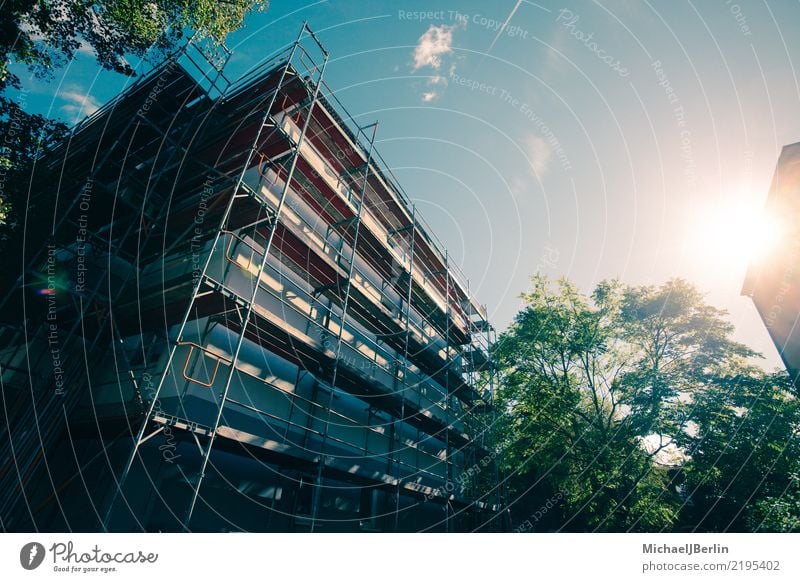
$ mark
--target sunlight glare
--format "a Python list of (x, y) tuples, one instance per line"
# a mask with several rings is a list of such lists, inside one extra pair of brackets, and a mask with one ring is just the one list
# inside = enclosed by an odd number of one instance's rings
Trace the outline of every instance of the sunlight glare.
[(702, 214), (705, 218), (695, 226), (695, 237), (693, 252), (700, 255), (706, 265), (717, 269), (722, 268), (746, 269), (751, 262), (763, 260), (776, 248), (783, 238), (784, 229), (780, 219), (766, 212), (763, 207), (740, 204), (730, 204), (710, 209)]

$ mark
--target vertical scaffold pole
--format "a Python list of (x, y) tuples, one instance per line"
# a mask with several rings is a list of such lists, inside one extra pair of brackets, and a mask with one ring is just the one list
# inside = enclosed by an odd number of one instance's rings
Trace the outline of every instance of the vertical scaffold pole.
[[(445, 333), (445, 386), (447, 418), (448, 425), (445, 431), (446, 441), (446, 480), (448, 484), (452, 481), (452, 466), (450, 437), (451, 419), (453, 417), (451, 403), (451, 398), (449, 382), (450, 366), (450, 326), (451, 318), (449, 252), (445, 249), (445, 258), (444, 265), (445, 269), (446, 289), (445, 299), (446, 305), (445, 316), (446, 314)], [(446, 517), (445, 522), (446, 532), (450, 534), (451, 528), (451, 522), (450, 501), (449, 496), (445, 501), (445, 507)]]
[[(221, 219), (201, 272), (191, 294), (189, 304), (183, 317), (160, 378), (147, 411), (135, 438), (133, 448), (112, 496), (103, 523), (103, 529), (107, 531), (115, 503), (128, 477), (141, 445), (145, 440), (145, 433), (154, 413), (159, 397), (169, 373), (179, 344), (192, 313), (194, 305), (205, 281), (211, 260), (228, 222), (239, 191), (257, 150), (262, 131), (271, 118), (271, 112), (283, 86), (293, 59), (303, 38), (306, 33), (312, 34), (304, 22), (301, 30), (292, 46), (275, 89), (263, 116), (258, 130)], [(305, 137), (305, 131), (311, 116), (309, 114), (294, 151), (293, 162), (274, 218), (269, 240), (265, 248), (264, 262), (268, 255), (281, 209), (296, 165), (297, 153)], [(324, 59), (309, 113), (315, 104), (328, 58), (327, 52), (323, 49)], [(190, 512), (184, 525), (188, 527), (188, 523), (195, 503), (198, 487), (194, 493)], [(242, 324), (241, 341), (245, 332), (247, 318)], [(235, 359), (231, 364), (231, 374), (236, 363)], [(203, 468), (207, 463), (207, 455), (204, 455)], [(258, 289), (258, 278), (254, 290), (254, 296)], [(226, 385), (226, 393), (230, 383), (230, 377)], [(213, 432), (209, 445), (213, 444)], [(251, 301), (248, 317), (252, 308)]]
[[(477, 380), (478, 375), (476, 371), (474, 358), (477, 326), (475, 324), (473, 317), (473, 308), (472, 297), (469, 280), (467, 280), (467, 291), (466, 295), (467, 307), (468, 349), (469, 349), (468, 384), (472, 390), (476, 390)], [(471, 461), (478, 456), (474, 454), (475, 439), (477, 438), (477, 431), (480, 430), (480, 442), (483, 443), (483, 430), (482, 423), (477, 416), (474, 405), (464, 415), (468, 431), (473, 443), (471, 443), (469, 460)], [(469, 481), (469, 496), (470, 500), (474, 500), (477, 489), (473, 480)], [(470, 467), (475, 465), (472, 463), (468, 463)]]
[[(345, 289), (345, 295), (342, 307), (342, 314), (337, 335), (337, 344), (328, 400), (326, 408), (326, 420), (324, 425), (312, 502), (310, 531), (314, 533), (318, 516), (325, 462), (325, 447), (328, 437), (331, 418), (331, 411), (338, 373), (344, 330), (349, 304), (352, 280), (357, 253), (362, 216), (372, 159), (372, 153), (378, 125), (376, 121), (371, 125), (372, 129), (367, 156), (355, 223), (355, 227)], [(363, 133), (363, 128), (359, 128)]]
[[(255, 279), (254, 287), (242, 320), (241, 329), (231, 361), (222, 393), (218, 410), (204, 455), (197, 483), (194, 488), (191, 502), (184, 526), (188, 530), (194, 512), (213, 446), (230, 389), (238, 360), (260, 285), (262, 275), (266, 267), (269, 255), (286, 198), (293, 178), (301, 148), (305, 140), (315, 106), (317, 102), (328, 58), (324, 52), (323, 63), (317, 80), (314, 87), (309, 109), (296, 145), (293, 148), (292, 160), (287, 175), (272, 222), (269, 234)], [(261, 132), (271, 117), (271, 113), (268, 109), (255, 139), (258, 140)], [(243, 181), (247, 166), (241, 174), (239, 185)], [(256, 152), (254, 147), (248, 159)], [(291, 58), (286, 67), (291, 64)], [(305, 23), (302, 30), (306, 30)]]
[[(496, 330), (490, 326), (487, 332), (487, 345), (489, 373), (488, 381), (490, 394), (489, 403), (492, 411), (491, 418), (492, 425), (490, 434), (492, 446), (492, 451), (497, 454), (492, 466), (493, 470), (493, 481), (496, 487), (496, 498), (499, 509), (502, 512), (505, 505), (505, 496), (503, 490), (503, 486), (502, 477), (499, 466), (505, 451), (504, 443), (498, 445), (496, 437), (498, 417), (495, 394), (497, 369), (494, 351), (497, 341)], [(488, 309), (484, 306), (487, 316), (488, 322)], [(500, 526), (502, 529), (503, 523), (501, 518)], [(498, 519), (495, 515), (493, 519)]]
[[(416, 206), (412, 204), (412, 213), (411, 228), (412, 236), (410, 244), (409, 259), (409, 280), (406, 298), (405, 299), (405, 311), (403, 363), (403, 371), (401, 399), (401, 415), (400, 422), (405, 422), (405, 405), (408, 371), (408, 355), (410, 336), (410, 316), (412, 297), (415, 253), (415, 245), (417, 225), (416, 224)], [(397, 472), (396, 501), (394, 517), (394, 529), (396, 533), (399, 526), (399, 514), (401, 479), (399, 465), (399, 461), (397, 461)], [(397, 429), (393, 431), (394, 442), (397, 442)], [(395, 449), (394, 454), (396, 456), (398, 447), (393, 443)]]

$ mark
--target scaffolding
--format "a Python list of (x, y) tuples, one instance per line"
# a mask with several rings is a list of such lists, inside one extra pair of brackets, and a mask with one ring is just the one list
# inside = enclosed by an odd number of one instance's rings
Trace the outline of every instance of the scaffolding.
[[(492, 392), (491, 333), (485, 307), (476, 302), (463, 275), (417, 212), (374, 147), (377, 123), (359, 126), (324, 80), (329, 52), (305, 23), (295, 42), (230, 84), (220, 66), (198, 66), (203, 75), (189, 75), (182, 52), (75, 129), (70, 143), (46, 159), (71, 166), (62, 175), (104, 182), (114, 194), (110, 204), (128, 204), (129, 212), (97, 209), (98, 263), (111, 260), (95, 282), (103, 297), (87, 302), (102, 312), (93, 342), (97, 371), (74, 379), (74, 401), (64, 413), (69, 419), (88, 397), (91, 420), (83, 422), (83, 431), (99, 434), (104, 444), (96, 455), (109, 467), (102, 507), (93, 507), (103, 529), (338, 531), (496, 530), (502, 502), (494, 463), (482, 467), (467, 481), (461, 475), (491, 455)], [(146, 117), (115, 133), (141, 160), (102, 143), (110, 127), (146, 105)], [(72, 170), (76, 142), (106, 153), (95, 168)], [(86, 345), (85, 308), (73, 315), (81, 349)], [(17, 353), (4, 360), (4, 379), (21, 352), (30, 351), (30, 341), (17, 341)], [(79, 184), (60, 188), (80, 210)], [(146, 120), (153, 135), (139, 133)]]
[[(53, 205), (53, 226), (45, 232), (26, 226), (27, 247), (36, 250), (24, 260), (24, 269), (0, 302), (3, 341), (0, 362), (4, 415), (8, 422), (0, 444), (0, 455), (14, 461), (0, 469), (0, 483), (7, 494), (0, 499), (0, 516), (16, 518), (17, 529), (39, 529), (38, 507), (29, 501), (30, 486), (39, 479), (49, 482), (50, 490), (44, 504), (56, 504), (62, 519), (50, 520), (56, 530), (69, 525), (58, 494), (62, 487), (75, 479), (75, 473), (57, 484), (47, 453), (55, 448), (80, 400), (92, 392), (73, 389), (90, 383), (89, 372), (109, 357), (108, 348), (121, 339), (110, 307), (135, 276), (133, 245), (149, 239), (155, 232), (143, 226), (155, 223), (154, 212), (164, 200), (148, 201), (163, 183), (172, 183), (195, 115), (202, 107), (190, 111), (188, 106), (213, 93), (223, 93), (228, 83), (222, 71), (232, 53), (222, 45), (214, 48), (218, 65), (210, 75), (208, 51), (191, 40), (185, 47), (168, 56), (164, 65), (139, 78), (121, 95), (75, 126), (67, 140), (39, 161), (32, 177), (30, 205)], [(125, 192), (119, 179), (125, 164), (137, 168), (136, 175), (126, 174)], [(144, 405), (134, 377), (130, 377), (137, 403)], [(171, 100), (150, 99), (156, 93), (170, 94)], [(106, 276), (85, 276), (92, 271)]]

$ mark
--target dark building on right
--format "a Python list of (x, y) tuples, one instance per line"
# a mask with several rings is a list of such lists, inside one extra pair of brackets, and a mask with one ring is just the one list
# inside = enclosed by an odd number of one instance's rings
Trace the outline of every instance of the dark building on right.
[(775, 219), (776, 228), (780, 224), (780, 231), (774, 247), (762, 257), (753, 260), (749, 266), (741, 294), (751, 297), (793, 381), (797, 383), (800, 372), (800, 268), (800, 177), (800, 142), (784, 146), (778, 161), (766, 205), (766, 213)]

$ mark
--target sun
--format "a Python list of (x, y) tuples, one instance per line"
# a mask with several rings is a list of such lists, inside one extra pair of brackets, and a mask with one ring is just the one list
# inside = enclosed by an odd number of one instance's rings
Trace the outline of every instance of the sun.
[(781, 243), (786, 232), (781, 217), (768, 212), (763, 205), (731, 201), (726, 204), (720, 204), (698, 213), (698, 219), (695, 223), (691, 252), (702, 257), (705, 266), (714, 270), (723, 269), (745, 270), (750, 263), (758, 262), (768, 257)]
[(723, 209), (715, 215), (711, 217), (705, 237), (714, 256), (748, 262), (758, 260), (765, 257), (777, 244), (781, 239), (782, 230), (779, 220), (763, 211), (754, 211), (740, 207), (732, 209)]

